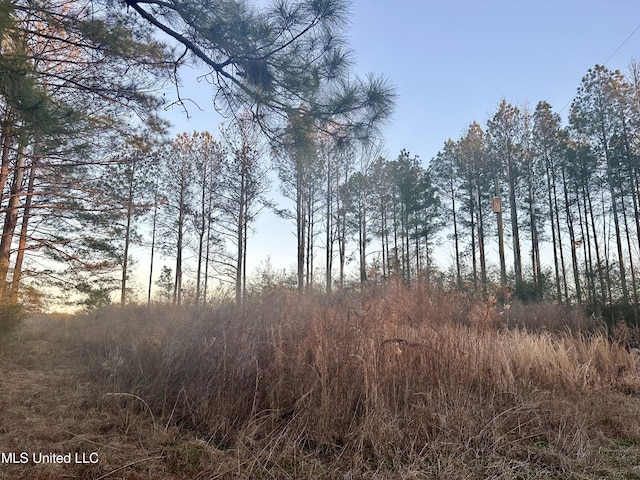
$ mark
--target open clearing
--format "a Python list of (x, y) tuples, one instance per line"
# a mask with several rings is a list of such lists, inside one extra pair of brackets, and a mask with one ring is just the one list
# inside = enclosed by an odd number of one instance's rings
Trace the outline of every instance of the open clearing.
[[(105, 479), (362, 478), (381, 479), (474, 478), (640, 479), (640, 384), (632, 355), (617, 347), (579, 339), (559, 340), (562, 335), (519, 332), (473, 326), (430, 325), (434, 343), (426, 342), (421, 325), (395, 325), (393, 332), (381, 331), (382, 325), (362, 322), (350, 337), (335, 324), (321, 325), (319, 311), (328, 311), (336, 322), (344, 322), (338, 312), (364, 313), (343, 306), (319, 306), (306, 301), (305, 335), (285, 315), (262, 332), (254, 324), (246, 325), (256, 342), (217, 339), (239, 331), (228, 324), (213, 337), (217, 312), (198, 316), (182, 313), (149, 316), (143, 309), (117, 313), (111, 311), (70, 319), (33, 318), (2, 341), (0, 386), (0, 451), (5, 454), (71, 454), (71, 464), (2, 463), (0, 478), (61, 479)], [(579, 365), (566, 378), (550, 370), (532, 354), (528, 359), (514, 346), (506, 357), (497, 353), (511, 340), (549, 349), (540, 354), (552, 365), (556, 355)], [(454, 341), (466, 345), (466, 356), (453, 356)], [(297, 299), (280, 299), (278, 304), (290, 302), (286, 311), (295, 311)], [(368, 312), (377, 316), (382, 304), (370, 303)], [(470, 357), (478, 371), (460, 368)], [(98, 463), (75, 463), (76, 454), (84, 458)], [(491, 364), (483, 355), (487, 347), (493, 350)], [(216, 371), (232, 382), (221, 386)], [(226, 353), (217, 358), (212, 344)], [(266, 309), (263, 302), (249, 316)], [(292, 331), (300, 342), (291, 346)], [(192, 326), (185, 334), (185, 322)]]

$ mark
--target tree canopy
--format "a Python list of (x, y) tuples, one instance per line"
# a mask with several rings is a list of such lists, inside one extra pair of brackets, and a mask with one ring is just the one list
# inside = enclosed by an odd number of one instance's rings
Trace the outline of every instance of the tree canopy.
[(128, 11), (134, 12), (184, 48), (183, 56), (197, 60), (209, 69), (206, 78), (212, 85), (215, 107), (229, 114), (249, 108), (262, 128), (273, 140), (279, 139), (291, 116), (303, 112), (322, 128), (332, 127), (331, 132), (366, 138), (386, 120), (392, 112), (395, 98), (394, 89), (384, 77), (369, 75), (364, 79), (354, 75), (352, 57), (344, 36), (349, 12), (346, 0), (277, 0), (266, 6), (245, 0), (191, 1), (169, 0), (122, 0)]

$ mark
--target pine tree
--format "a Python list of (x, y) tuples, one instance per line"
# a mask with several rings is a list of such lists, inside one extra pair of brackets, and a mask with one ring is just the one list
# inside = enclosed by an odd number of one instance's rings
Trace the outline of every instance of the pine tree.
[(517, 199), (521, 181), (522, 139), (522, 114), (518, 108), (502, 100), (495, 115), (488, 123), (488, 131), (491, 153), (494, 163), (502, 165), (507, 185), (508, 191), (511, 231), (513, 247), (514, 269), (516, 285), (516, 290), (520, 290), (523, 284), (521, 248), (520, 243), (520, 225), (518, 215), (519, 206)]
[(230, 125), (222, 128), (222, 146), (225, 150), (222, 164), (220, 192), (221, 201), (219, 207), (221, 211), (221, 220), (223, 227), (235, 248), (235, 257), (231, 259), (232, 266), (230, 270), (234, 278), (236, 303), (240, 303), (246, 294), (246, 266), (248, 233), (260, 212), (269, 202), (265, 196), (270, 185), (268, 179), (266, 166), (263, 161), (264, 148), (259, 133), (257, 125), (253, 123), (249, 114), (246, 112)]
[(351, 70), (350, 54), (345, 41), (344, 28), (347, 23), (348, 5), (345, 0), (322, 0), (310, 2), (305, 0), (280, 1), (260, 6), (245, 0), (207, 2), (144, 0), (123, 0), (123, 5), (130, 16), (136, 15), (179, 44), (195, 59), (208, 70), (207, 78), (213, 86), (215, 97), (224, 101), (220, 107), (231, 113), (246, 109), (252, 110), (255, 119), (272, 140), (285, 139), (302, 101), (312, 122), (333, 133), (346, 130), (358, 137), (369, 137), (389, 115), (393, 107), (394, 97), (393, 89), (384, 78), (370, 75), (364, 80), (355, 76)]

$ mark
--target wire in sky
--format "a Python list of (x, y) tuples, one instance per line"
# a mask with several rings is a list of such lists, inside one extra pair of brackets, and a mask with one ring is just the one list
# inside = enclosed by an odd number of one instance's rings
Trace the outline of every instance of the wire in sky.
[(632, 32), (618, 47), (607, 59), (602, 66), (606, 66), (606, 65), (617, 53), (627, 42), (640, 28), (640, 23)]
[[(628, 36), (616, 49), (606, 60), (603, 64), (603, 66), (606, 66), (607, 64), (618, 52), (633, 36), (639, 29), (640, 31), (640, 24), (638, 24), (638, 25)], [(559, 111), (559, 115), (561, 113), (571, 104), (572, 100), (571, 100)]]

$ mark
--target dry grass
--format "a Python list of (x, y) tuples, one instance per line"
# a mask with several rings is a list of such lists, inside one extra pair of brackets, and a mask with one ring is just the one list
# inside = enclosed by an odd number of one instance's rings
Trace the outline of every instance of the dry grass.
[[(106, 446), (111, 435), (124, 445), (131, 440), (145, 448), (106, 455), (109, 459), (81, 478), (94, 478), (126, 465), (106, 478), (504, 478), (640, 478), (639, 380), (633, 355), (613, 344), (587, 320), (572, 312), (545, 305), (509, 312), (509, 328), (496, 306), (453, 294), (429, 295), (424, 289), (376, 288), (361, 294), (299, 297), (286, 291), (256, 299), (240, 307), (225, 305), (208, 311), (112, 310), (61, 322), (30, 322), (16, 342), (57, 345), (49, 354), (82, 373), (83, 389), (76, 397), (85, 411), (65, 428)], [(572, 329), (552, 333), (563, 319), (570, 317)], [(4, 353), (18, 364), (29, 363), (14, 350)], [(114, 433), (95, 419), (113, 424)], [(524, 328), (535, 317), (535, 331)]]

